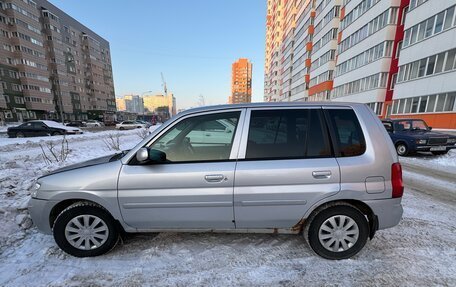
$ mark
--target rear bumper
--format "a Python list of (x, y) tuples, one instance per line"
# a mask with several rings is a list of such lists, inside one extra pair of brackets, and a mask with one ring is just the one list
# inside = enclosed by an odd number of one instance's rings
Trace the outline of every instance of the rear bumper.
[(403, 210), (401, 203), (402, 198), (392, 198), (390, 199), (384, 199), (378, 200), (364, 201), (372, 210), (378, 219), (378, 229), (384, 229), (389, 228), (395, 226), (399, 223), (402, 218)]
[(33, 222), (40, 232), (47, 234), (52, 234), (52, 230), (50, 224), (50, 213), (52, 209), (58, 202), (39, 199), (31, 198), (28, 204), (28, 210)]

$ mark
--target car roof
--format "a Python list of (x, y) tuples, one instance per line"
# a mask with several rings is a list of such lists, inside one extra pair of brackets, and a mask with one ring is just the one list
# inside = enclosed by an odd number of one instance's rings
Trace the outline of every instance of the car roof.
[(392, 118), (388, 118), (381, 120), (384, 121), (392, 121), (390, 122), (399, 121), (406, 121), (419, 120), (423, 121), (422, 119), (412, 118), (398, 118), (390, 119)]
[(266, 107), (264, 108), (293, 107), (308, 107), (312, 106), (347, 107), (351, 107), (362, 106), (366, 105), (361, 103), (343, 102), (331, 102), (327, 101), (321, 102), (314, 101), (305, 102), (299, 101), (301, 102), (267, 102), (255, 103), (233, 104), (227, 104), (207, 106), (201, 107), (191, 108), (181, 112), (178, 116), (185, 115), (200, 112), (205, 112), (212, 111), (233, 109), (248, 108), (259, 108)]

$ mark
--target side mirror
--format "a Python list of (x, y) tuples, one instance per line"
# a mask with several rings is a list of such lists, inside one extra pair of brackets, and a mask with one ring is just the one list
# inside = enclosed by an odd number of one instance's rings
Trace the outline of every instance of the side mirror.
[(232, 133), (232, 130), (228, 128), (226, 128), (225, 131), (227, 133)]
[(432, 127), (429, 126), (428, 129), (430, 132), (432, 129)]
[(136, 154), (136, 158), (138, 162), (142, 162), (146, 161), (149, 157), (149, 152), (147, 148), (141, 148), (141, 150), (140, 148)]

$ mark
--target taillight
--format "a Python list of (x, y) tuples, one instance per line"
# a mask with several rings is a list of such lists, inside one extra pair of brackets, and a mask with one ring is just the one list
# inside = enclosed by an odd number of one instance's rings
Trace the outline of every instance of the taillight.
[(402, 169), (400, 163), (396, 163), (392, 164), (391, 172), (392, 192), (392, 198), (397, 198), (402, 197), (404, 189), (404, 187), (402, 177)]

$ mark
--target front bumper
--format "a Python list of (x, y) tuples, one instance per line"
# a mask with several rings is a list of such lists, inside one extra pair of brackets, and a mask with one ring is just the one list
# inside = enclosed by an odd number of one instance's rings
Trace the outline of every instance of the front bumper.
[(378, 219), (378, 229), (384, 229), (389, 228), (395, 226), (399, 223), (402, 218), (403, 210), (401, 203), (402, 198), (392, 198), (390, 199), (383, 199), (367, 201), (364, 201), (372, 210)]
[(50, 225), (50, 213), (52, 209), (58, 202), (54, 201), (43, 200), (41, 199), (31, 198), (28, 203), (28, 210), (33, 222), (38, 229), (43, 233), (48, 234), (52, 234), (52, 229)]
[[(456, 146), (454, 145), (444, 145), (438, 146), (432, 145), (434, 146), (426, 145), (417, 145), (416, 148), (417, 151), (448, 151), (448, 150), (456, 148)], [(436, 150), (431, 150), (434, 149)]]

